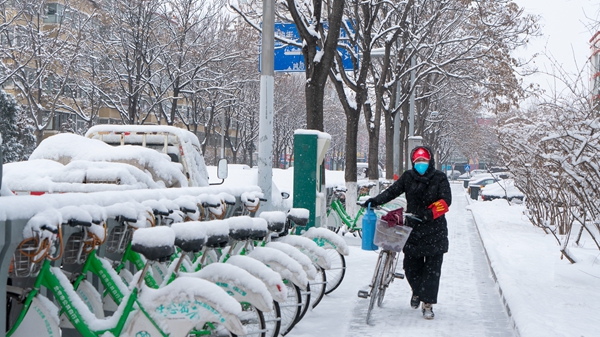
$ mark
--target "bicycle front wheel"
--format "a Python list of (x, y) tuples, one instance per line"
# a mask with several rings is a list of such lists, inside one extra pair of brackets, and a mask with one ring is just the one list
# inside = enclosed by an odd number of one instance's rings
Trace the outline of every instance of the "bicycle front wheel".
[(279, 303), (280, 307), (281, 315), (281, 329), (282, 335), (286, 335), (292, 329), (296, 322), (299, 318), (301, 310), (301, 300), (302, 300), (300, 288), (288, 280), (284, 280), (287, 290), (287, 298), (285, 303)]
[(386, 262), (383, 273), (381, 283), (381, 287), (379, 291), (377, 302), (378, 307), (382, 306), (383, 301), (386, 291), (390, 284), (393, 280), (393, 274), (394, 270), (393, 269), (395, 258), (395, 252), (386, 252)]
[(327, 253), (331, 262), (331, 268), (325, 271), (326, 285), (325, 294), (329, 294), (339, 287), (345, 275), (346, 268), (346, 264), (344, 256), (335, 249), (326, 249)]
[(266, 327), (263, 312), (252, 305), (250, 303), (242, 302), (242, 312), (240, 316), (240, 320), (242, 324), (245, 327), (247, 334), (243, 336), (251, 337), (252, 336), (266, 337)]
[(325, 293), (327, 283), (325, 270), (315, 264), (315, 268), (317, 269), (317, 275), (314, 281), (310, 281), (311, 295), (311, 302), (310, 304), (313, 309), (319, 304), (323, 297)]
[(280, 331), (281, 327), (281, 310), (278, 302), (274, 301), (273, 300), (272, 309), (270, 312), (263, 312), (265, 320), (266, 328), (266, 337), (275, 337), (279, 336)]
[(371, 286), (370, 300), (366, 318), (366, 323), (369, 324), (371, 316), (372, 311), (375, 303), (379, 297), (379, 291), (381, 288), (382, 280), (384, 273), (387, 258), (387, 254), (382, 251), (380, 254), (377, 265), (375, 271), (375, 276), (373, 280), (373, 284)]
[(297, 323), (304, 317), (308, 310), (311, 304), (311, 287), (310, 283), (306, 285), (306, 290), (301, 292), (301, 312), (296, 322)]

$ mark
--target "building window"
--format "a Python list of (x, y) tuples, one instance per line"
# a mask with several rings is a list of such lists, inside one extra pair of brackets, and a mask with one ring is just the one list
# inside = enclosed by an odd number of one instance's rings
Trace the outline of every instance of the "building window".
[(46, 4), (45, 9), (44, 23), (60, 23), (64, 14), (64, 5), (55, 3)]

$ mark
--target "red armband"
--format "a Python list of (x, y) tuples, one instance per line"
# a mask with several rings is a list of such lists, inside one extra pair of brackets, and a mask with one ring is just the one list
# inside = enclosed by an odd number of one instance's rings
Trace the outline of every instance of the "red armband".
[(434, 219), (436, 219), (449, 211), (448, 205), (444, 199), (441, 199), (431, 204), (428, 208), (432, 210), (433, 218)]

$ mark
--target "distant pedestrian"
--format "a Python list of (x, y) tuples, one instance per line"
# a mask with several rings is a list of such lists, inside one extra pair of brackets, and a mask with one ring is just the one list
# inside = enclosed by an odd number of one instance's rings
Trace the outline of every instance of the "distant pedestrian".
[(447, 176), (442, 172), (435, 169), (435, 162), (430, 149), (421, 145), (411, 152), (412, 169), (404, 172), (399, 179), (387, 189), (377, 196), (367, 200), (363, 205), (379, 206), (405, 193), (407, 202), (406, 212), (411, 213), (422, 219), (422, 223), (411, 219), (407, 219), (407, 225), (413, 228), (411, 233), (403, 250), (404, 254), (403, 266), (406, 277), (412, 289), (412, 296), (410, 302), (412, 308), (417, 309), (422, 302), (422, 315), (427, 319), (434, 319), (434, 314), (431, 306), (437, 302), (443, 256), (448, 250), (449, 245), (447, 224), (445, 215), (451, 202), (451, 190)]

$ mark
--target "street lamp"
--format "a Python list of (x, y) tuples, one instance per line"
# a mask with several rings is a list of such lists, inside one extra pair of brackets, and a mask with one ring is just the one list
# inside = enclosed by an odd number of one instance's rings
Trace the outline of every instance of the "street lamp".
[[(414, 136), (414, 117), (416, 108), (415, 103), (416, 62), (416, 41), (413, 40), (411, 44), (406, 48), (414, 51), (410, 58), (410, 86), (411, 92), (409, 102), (409, 120), (408, 151), (409, 151), (418, 146), (422, 145), (422, 136)], [(401, 175), (400, 166), (400, 119), (397, 112), (394, 121), (394, 142), (393, 146), (394, 160), (394, 172), (399, 176)], [(399, 107), (400, 93), (400, 81), (397, 82), (396, 99), (397, 108)], [(412, 168), (412, 161), (407, 160), (408, 165)], [(406, 156), (410, 155), (406, 152)]]

